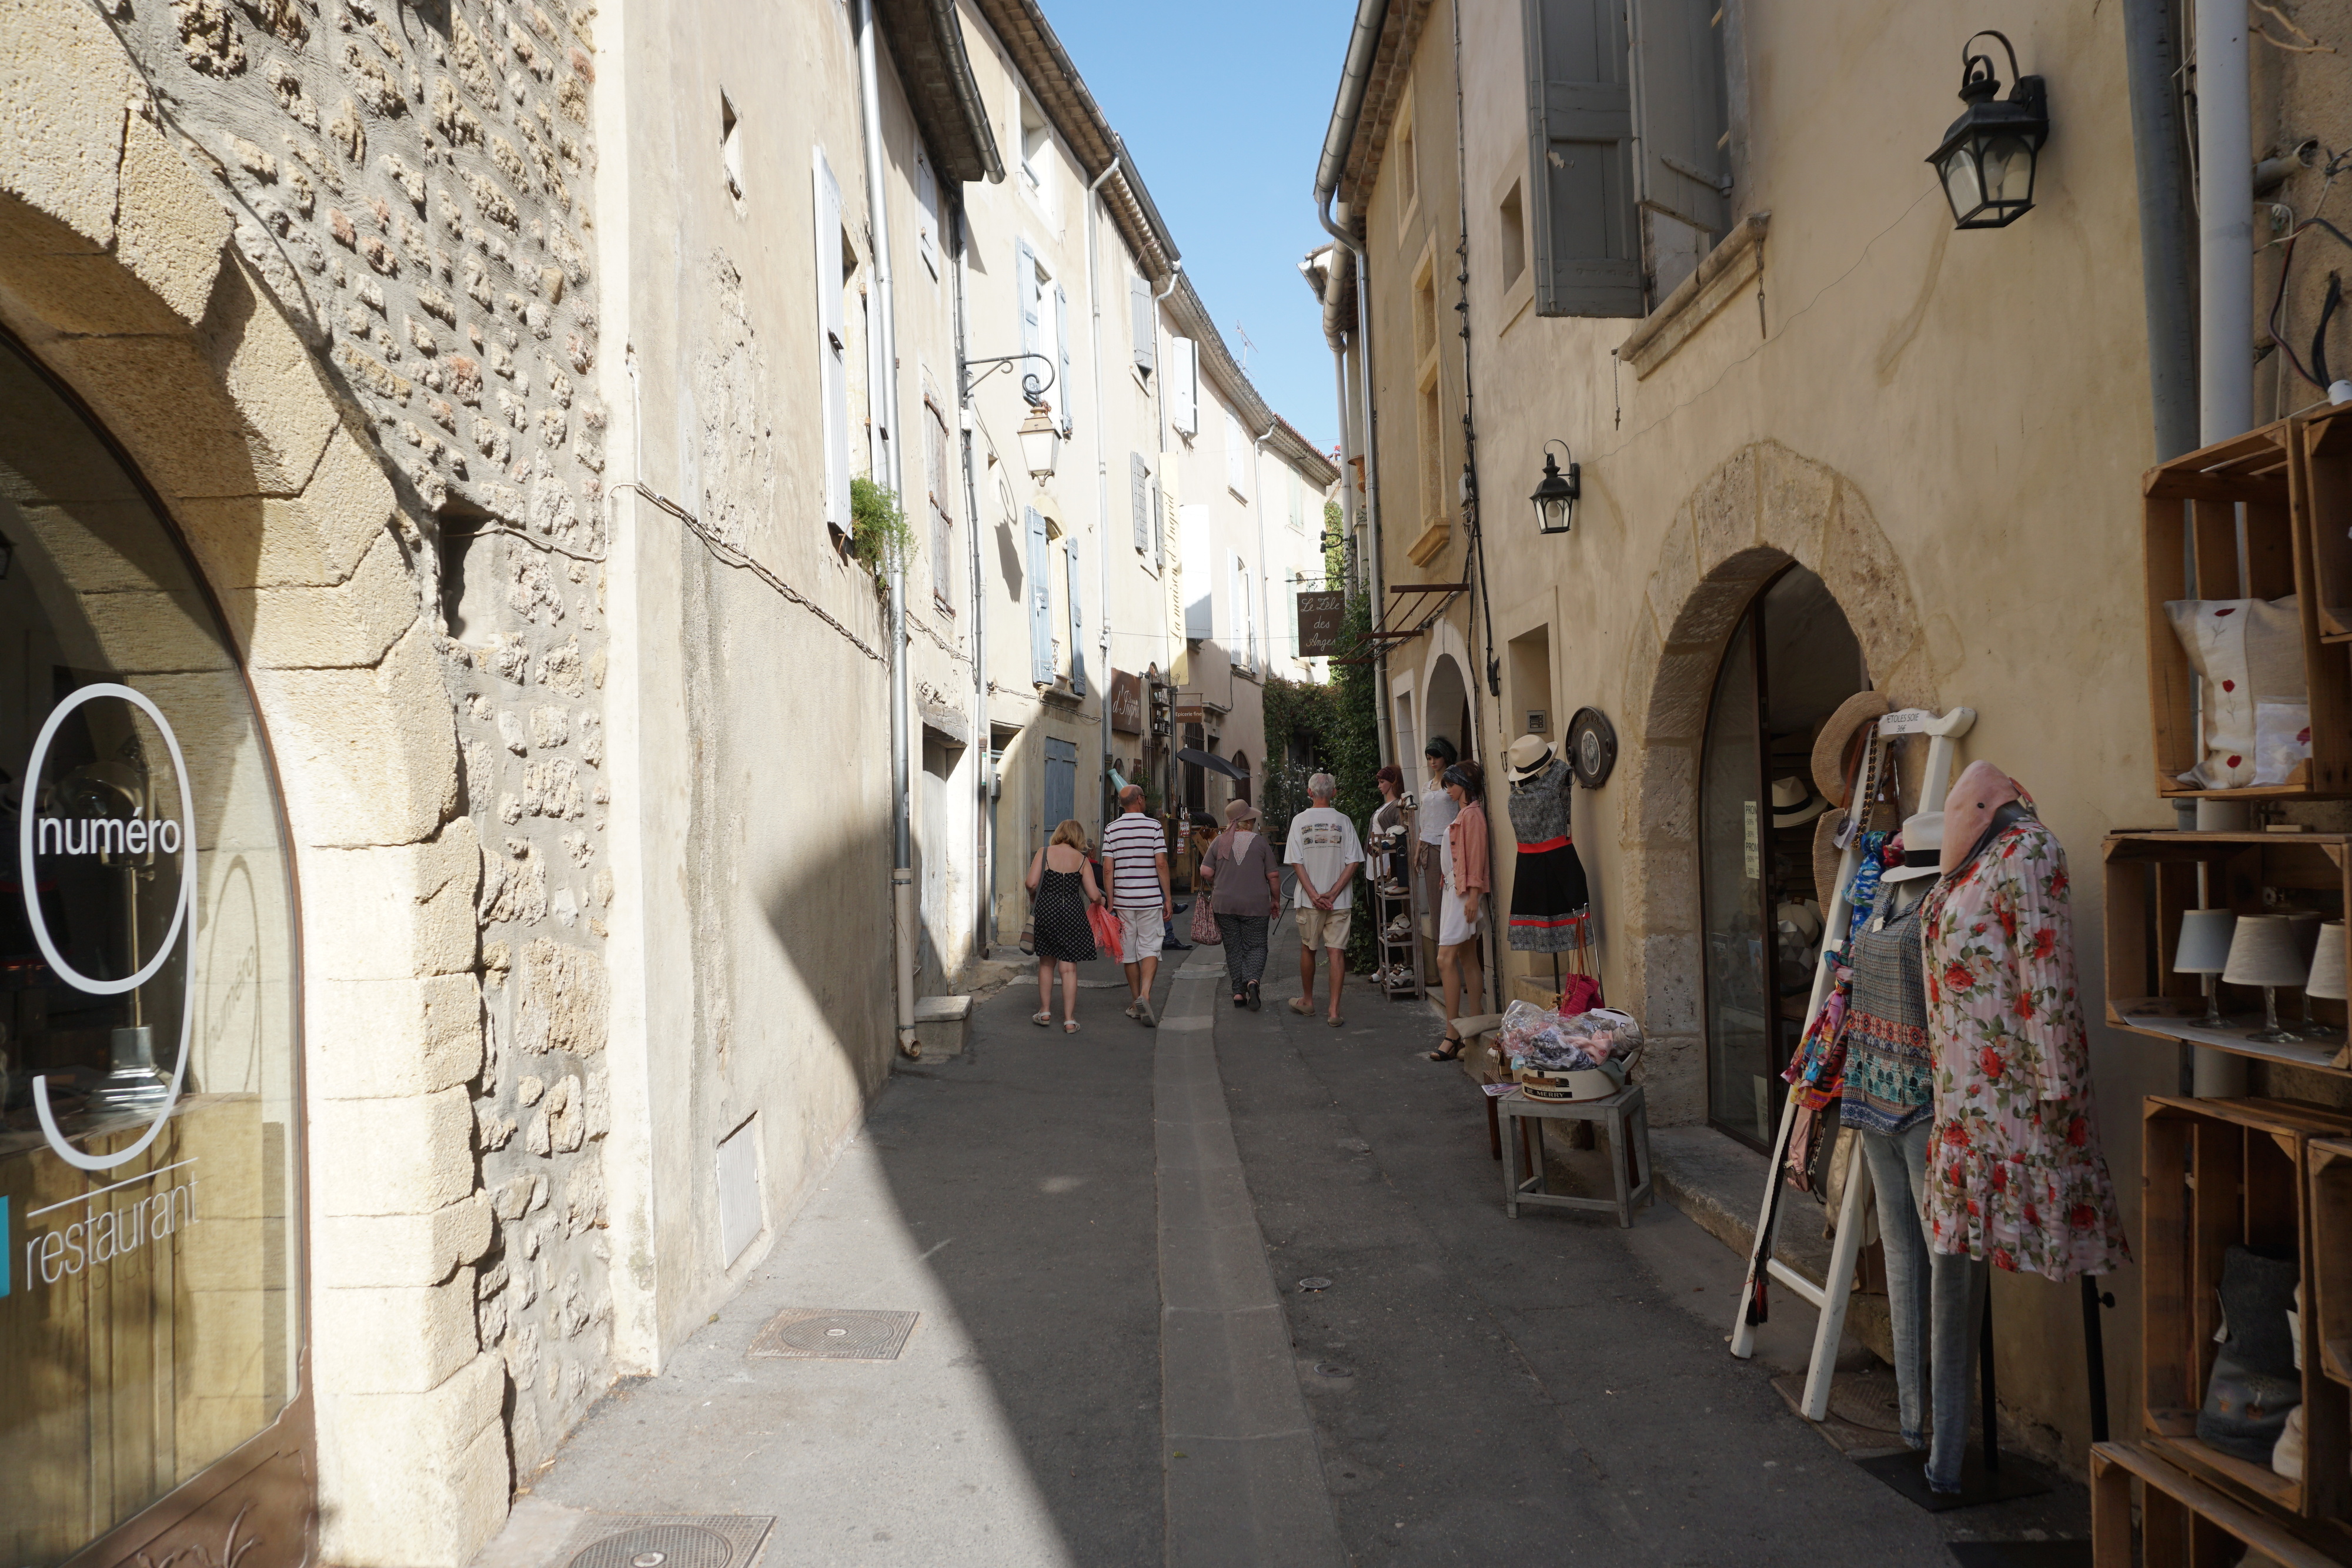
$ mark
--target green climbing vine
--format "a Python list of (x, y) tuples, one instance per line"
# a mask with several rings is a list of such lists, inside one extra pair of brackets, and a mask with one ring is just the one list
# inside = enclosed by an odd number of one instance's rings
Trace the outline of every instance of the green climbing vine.
[(851, 480), (852, 529), (849, 552), (864, 568), (879, 579), (885, 577), (894, 560), (905, 559), (912, 550), (913, 532), (894, 492), (870, 478), (857, 476)]

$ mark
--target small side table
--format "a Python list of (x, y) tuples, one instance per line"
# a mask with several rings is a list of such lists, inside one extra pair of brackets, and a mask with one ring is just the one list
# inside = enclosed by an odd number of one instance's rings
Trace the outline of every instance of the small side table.
[(1654, 1200), (1643, 1088), (1636, 1083), (1605, 1098), (1577, 1102), (1553, 1102), (1529, 1099), (1518, 1092), (1491, 1101), (1501, 1118), (1554, 1119), (1602, 1124), (1609, 1145), (1615, 1192), (1614, 1199), (1574, 1197), (1546, 1192), (1539, 1134), (1535, 1141), (1535, 1171), (1524, 1180), (1519, 1175), (1517, 1130), (1506, 1126), (1500, 1138), (1507, 1216), (1517, 1218), (1520, 1204), (1615, 1212), (1622, 1228), (1632, 1226), (1633, 1208)]

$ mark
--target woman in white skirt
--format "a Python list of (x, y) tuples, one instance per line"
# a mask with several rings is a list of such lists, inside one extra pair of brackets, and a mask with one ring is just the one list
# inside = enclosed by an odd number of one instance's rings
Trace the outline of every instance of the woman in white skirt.
[(1438, 910), (1439, 966), (1447, 1026), (1438, 1050), (1428, 1054), (1431, 1061), (1458, 1061), (1465, 1043), (1454, 1026), (1464, 1013), (1465, 997), (1474, 1013), (1483, 999), (1483, 967), (1479, 940), (1484, 898), (1491, 885), (1488, 830), (1483, 805), (1483, 768), (1475, 760), (1465, 760), (1449, 766), (1443, 774), (1444, 791), (1457, 808), (1443, 844), (1444, 889)]

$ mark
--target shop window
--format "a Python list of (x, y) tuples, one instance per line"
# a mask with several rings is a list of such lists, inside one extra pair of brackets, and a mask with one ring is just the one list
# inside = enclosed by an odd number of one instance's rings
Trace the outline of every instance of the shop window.
[(0, 531), (14, 548), (0, 571), (0, 1563), (56, 1563), (196, 1477), (268, 1427), (299, 1392), (301, 1238), (296, 962), (288, 857), (269, 754), (232, 644), (163, 515), (109, 444), (21, 352), (0, 339)]
[(1802, 933), (1814, 930), (1831, 891), (1814, 886), (1812, 843), (1826, 804), (1812, 787), (1810, 762), (1813, 731), (1843, 701), (1868, 684), (1860, 649), (1843, 614), (1818, 575), (1791, 565), (1752, 603), (1726, 646), (1715, 683), (1701, 758), (1699, 841), (1710, 1122), (1741, 1141), (1762, 1149), (1771, 1143), (1783, 1094), (1777, 1073), (1792, 1053), (1802, 1026), (1817, 952)]

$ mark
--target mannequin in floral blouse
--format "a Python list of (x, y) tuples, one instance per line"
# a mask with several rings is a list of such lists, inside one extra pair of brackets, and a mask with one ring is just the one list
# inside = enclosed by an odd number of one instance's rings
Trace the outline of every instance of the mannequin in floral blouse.
[[(1926, 1221), (1934, 1261), (1966, 1258), (2058, 1281), (2113, 1271), (2129, 1258), (2115, 1192), (2101, 1149), (2089, 1077), (2086, 1031), (2078, 998), (2064, 852), (2020, 785), (1982, 760), (1964, 770), (1946, 801), (1940, 879), (1925, 897), (1921, 918), (1928, 1040), (1933, 1057), (1934, 1137), (1927, 1166)], [(1981, 1284), (1937, 1268), (1933, 1283), (1934, 1449), (1927, 1478), (1934, 1490), (1958, 1490), (1960, 1444), (1940, 1439), (1965, 1431), (1967, 1373)]]

